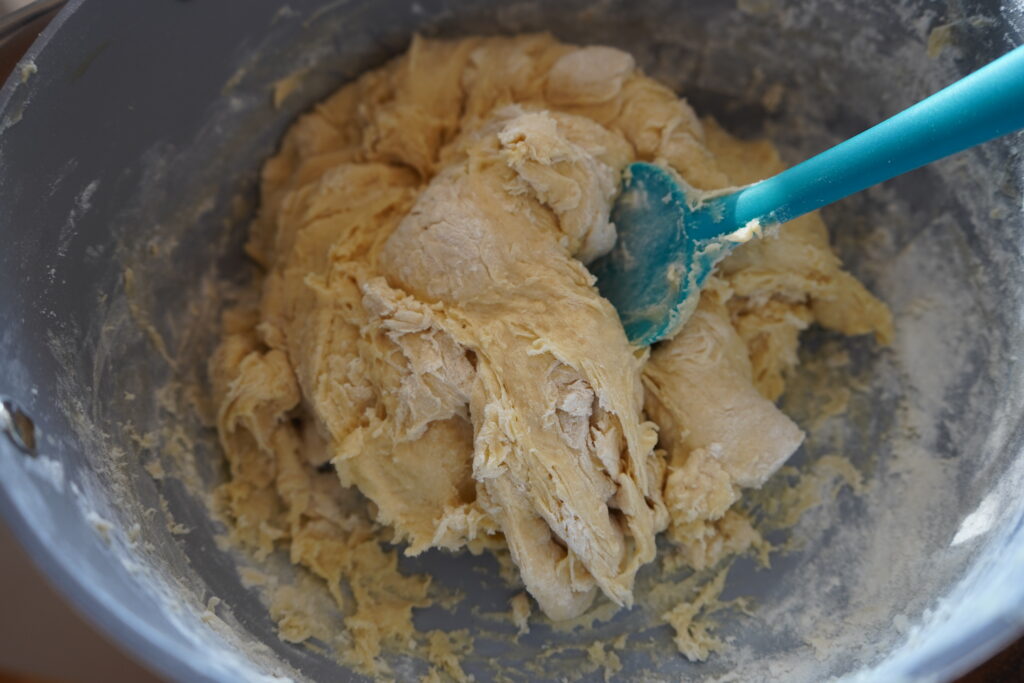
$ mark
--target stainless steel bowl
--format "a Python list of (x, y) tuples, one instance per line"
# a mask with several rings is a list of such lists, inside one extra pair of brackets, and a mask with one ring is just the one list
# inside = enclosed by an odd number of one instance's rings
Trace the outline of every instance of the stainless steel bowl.
[[(326, 655), (280, 641), (264, 604), (237, 576), (238, 555), (218, 542), (224, 527), (207, 513), (208, 493), (223, 474), (213, 433), (188, 408), (189, 393), (170, 381), (196, 379), (212, 346), (224, 282), (243, 282), (250, 274), (239, 247), (255, 200), (257, 169), (294, 116), (350, 78), (400, 52), (413, 34), (454, 35), (550, 30), (567, 41), (624, 46), (649, 70), (740, 134), (768, 134), (794, 162), (886, 117), (1022, 42), (1024, 4), (1017, 0), (858, 2), (826, 0), (476, 2), (471, 0), (290, 0), (210, 1), (71, 0), (36, 43), (0, 93), (0, 395), (5, 397), (0, 429), (23, 438), (0, 438), (0, 511), (55, 585), (99, 626), (158, 671), (180, 681), (236, 681), (277, 675), (312, 680), (357, 679)], [(914, 173), (826, 210), (845, 263), (892, 306), (898, 323), (895, 346), (881, 352), (867, 340), (841, 341), (819, 331), (809, 333), (808, 363), (820, 348), (844, 344), (857, 385), (847, 417), (820, 421), (796, 464), (810, 469), (823, 454), (840, 452), (867, 473), (868, 491), (858, 496), (845, 489), (789, 532), (804, 544), (763, 572), (742, 561), (731, 572), (726, 595), (753, 595), (752, 615), (718, 614), (731, 648), (700, 665), (671, 654), (670, 632), (641, 607), (584, 632), (562, 633), (540, 623), (515, 646), (479, 614), (503, 609), (508, 596), (490, 559), (430, 554), (402, 566), (434, 573), (442, 585), (465, 591), (470, 599), (453, 611), (429, 609), (416, 618), (423, 627), (471, 628), (481, 636), (466, 669), (489, 681), (498, 667), (513, 679), (537, 678), (522, 667), (553, 643), (579, 646), (629, 631), (637, 644), (622, 653), (624, 680), (822, 680), (830, 676), (870, 680), (948, 680), (1024, 631), (1024, 374), (1018, 348), (1024, 326), (1024, 174), (1018, 134)], [(786, 402), (809, 425), (818, 384), (807, 379)], [(550, 659), (549, 677), (583, 667), (585, 653), (571, 647)], [(299, 89), (274, 107), (272, 84), (302, 72)], [(394, 660), (400, 679), (423, 669), (422, 662)], [(154, 480), (155, 461), (169, 474)]]

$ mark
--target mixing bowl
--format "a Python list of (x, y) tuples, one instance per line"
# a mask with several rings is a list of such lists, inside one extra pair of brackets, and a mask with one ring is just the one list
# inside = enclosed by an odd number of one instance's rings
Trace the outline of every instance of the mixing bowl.
[[(568, 42), (613, 44), (633, 52), (643, 67), (740, 135), (771, 137), (790, 161), (800, 160), (894, 113), (1022, 42), (1024, 4), (1018, 0), (852, 2), (848, 0), (651, 1), (293, 0), (205, 1), (71, 0), (45, 31), (5, 85), (0, 98), (0, 330), (0, 511), (47, 575), (76, 606), (136, 656), (173, 680), (357, 680), (323, 649), (282, 642), (258, 587), (242, 581), (237, 567), (250, 561), (226, 543), (223, 523), (210, 514), (212, 489), (225, 477), (214, 433), (202, 419), (202, 367), (214, 344), (217, 312), (252, 272), (240, 249), (256, 199), (258, 169), (294, 116), (354, 76), (401, 52), (414, 33), (443, 36), (549, 30)], [(415, 617), (420, 628), (468, 628), (479, 637), (464, 666), (480, 680), (559, 678), (571, 671), (596, 680), (583, 649), (596, 640), (631, 634), (622, 658), (622, 680), (822, 680), (831, 676), (885, 681), (950, 679), (1007, 642), (1024, 628), (1024, 379), (1019, 344), (1024, 326), (1024, 169), (1016, 134), (848, 199), (824, 212), (844, 262), (894, 309), (897, 337), (890, 348), (809, 330), (803, 361), (784, 405), (811, 433), (794, 465), (825, 483), (825, 496), (791, 529), (771, 532), (790, 549), (775, 555), (770, 571), (741, 558), (730, 572), (724, 598), (747, 596), (749, 614), (729, 609), (714, 615), (728, 647), (704, 663), (690, 663), (671, 650), (671, 633), (644, 605), (571, 632), (541, 621), (515, 643), (488, 614), (505, 610), (510, 595), (490, 558), (428, 553), (401, 566), (433, 574), (440, 587), (468, 596), (455, 606), (424, 609)], [(821, 463), (828, 454), (849, 459), (865, 477), (864, 487), (828, 486)], [(393, 675), (404, 680), (425, 671), (423, 662), (393, 656)], [(839, 387), (848, 387), (846, 413), (831, 415), (819, 407)]]

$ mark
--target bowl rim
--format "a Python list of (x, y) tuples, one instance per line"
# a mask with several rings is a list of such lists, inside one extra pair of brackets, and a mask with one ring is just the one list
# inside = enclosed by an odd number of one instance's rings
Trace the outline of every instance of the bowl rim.
[[(199, 667), (183, 653), (182, 649), (159, 631), (117, 603), (101, 600), (86, 581), (82, 580), (44, 540), (38, 528), (18, 505), (5, 480), (0, 477), (0, 516), (41, 574), (75, 610), (131, 657), (162, 676), (175, 681), (223, 683), (225, 679)], [(1024, 590), (1016, 602), (1007, 600), (1002, 610), (973, 630), (961, 633), (960, 643), (972, 643), (965, 649), (957, 649), (956, 655), (946, 661), (947, 668), (939, 674), (944, 679), (951, 680), (968, 672), (1001, 651), (1024, 633)], [(60, 8), (19, 61), (19, 66), (30, 62), (48, 47), (66, 23), (88, 0), (37, 0), (0, 20), (0, 41), (39, 17)], [(10, 105), (18, 85), (17, 66), (0, 90), (0, 118)], [(916, 664), (920, 647), (914, 647), (891, 662), (896, 665), (903, 664), (904, 674)], [(871, 671), (852, 672), (843, 677), (857, 679), (875, 672)], [(14, 451), (13, 445), (0, 440), (0, 449)], [(1016, 533), (1024, 536), (1024, 520), (1020, 520)]]

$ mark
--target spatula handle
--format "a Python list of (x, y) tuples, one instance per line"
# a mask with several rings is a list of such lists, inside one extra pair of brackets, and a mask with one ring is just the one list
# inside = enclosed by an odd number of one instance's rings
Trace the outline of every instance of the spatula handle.
[(742, 226), (755, 219), (766, 225), (792, 219), (873, 185), (975, 145), (1024, 127), (1024, 46), (1021, 46), (966, 77), (883, 122), (788, 170), (721, 199), (723, 215), (735, 218), (721, 222), (720, 226)]

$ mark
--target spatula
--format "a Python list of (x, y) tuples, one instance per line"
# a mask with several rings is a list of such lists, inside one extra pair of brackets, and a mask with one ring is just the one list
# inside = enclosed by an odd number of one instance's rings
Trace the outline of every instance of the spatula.
[(619, 235), (613, 250), (590, 265), (601, 293), (615, 305), (631, 343), (644, 346), (676, 334), (697, 305), (699, 290), (718, 262), (736, 246), (775, 226), (886, 180), (952, 154), (1024, 127), (1024, 45), (872, 128), (773, 177), (742, 188), (713, 193), (695, 190), (669, 169), (641, 161), (628, 166), (611, 216)]

